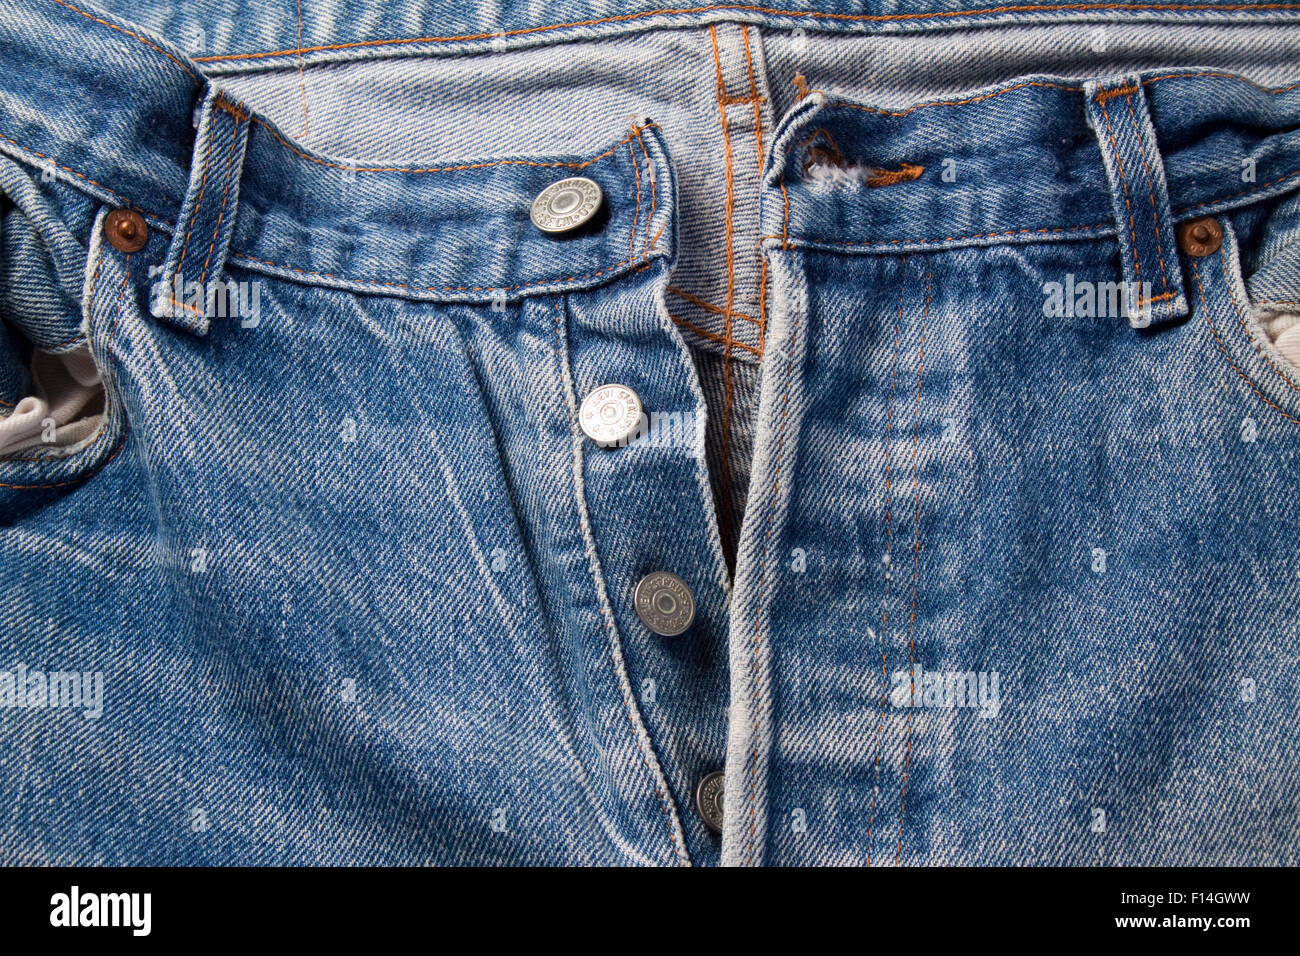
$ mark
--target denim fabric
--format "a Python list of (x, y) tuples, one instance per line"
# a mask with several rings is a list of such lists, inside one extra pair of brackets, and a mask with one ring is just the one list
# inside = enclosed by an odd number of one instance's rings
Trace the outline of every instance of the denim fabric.
[[(567, 0), (559, 5), (313, 4), (273, 17), (259, 4), (0, 2), (0, 415), (26, 396), (39, 354), (88, 349), (105, 381), (103, 424), (90, 436), (0, 456), (0, 861), (66, 864), (1292, 864), (1300, 862), (1300, 518), (1300, 375), (1267, 332), (1300, 310), (1300, 5), (1256, 4), (889, 5), (816, 3), (794, 12), (735, 4), (667, 11), (651, 3)], [(636, 390), (651, 428), (623, 448), (597, 448), (578, 421), (583, 397), (610, 382)], [(530, 224), (532, 198), (567, 175), (596, 180), (605, 198), (597, 221), (559, 239)], [(665, 569), (689, 584), (698, 612), (684, 635), (656, 637), (632, 607), (638, 580)], [(700, 778), (725, 768), (725, 829), (715, 837), (693, 806)], [(104, 235), (111, 209), (140, 213), (149, 242), (126, 254)], [(1190, 253), (1181, 227), (1208, 216), (1223, 234), (1212, 253)]]

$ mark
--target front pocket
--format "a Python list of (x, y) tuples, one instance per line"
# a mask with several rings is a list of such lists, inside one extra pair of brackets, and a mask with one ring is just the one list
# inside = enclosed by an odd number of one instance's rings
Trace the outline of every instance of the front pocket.
[[(40, 441), (15, 441), (16, 449), (0, 458), (0, 518), (31, 504), (34, 492), (66, 490), (98, 471), (120, 451), (127, 431), (124, 415), (103, 375), (104, 360), (89, 343), (96, 339), (94, 330), (112, 328), (133, 288), (123, 258), (99, 239), (100, 230), (97, 222), (90, 251), (90, 263), (81, 300), (81, 333), (60, 350), (31, 348), (31, 360), (35, 394), (20, 399), (4, 410), (6, 419), (35, 411), (47, 417), (36, 423), (40, 430)], [(6, 330), (12, 340), (16, 333)]]
[[(1230, 217), (1224, 216), (1217, 219), (1223, 230), (1222, 243), (1217, 250), (1201, 257), (1186, 258), (1190, 284), (1189, 296), (1193, 321), (1202, 323), (1229, 370), (1226, 386), (1240, 388), (1248, 406), (1254, 406), (1259, 415), (1282, 420), (1290, 427), (1300, 428), (1300, 369), (1288, 360), (1271, 338), (1264, 323), (1274, 312), (1252, 301), (1242, 270), (1242, 256), (1237, 234)], [(1254, 421), (1248, 409), (1241, 428), (1249, 432)]]

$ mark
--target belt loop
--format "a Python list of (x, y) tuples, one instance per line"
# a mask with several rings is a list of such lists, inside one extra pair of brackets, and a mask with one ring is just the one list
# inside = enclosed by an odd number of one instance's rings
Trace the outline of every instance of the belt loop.
[(233, 228), (249, 126), (249, 112), (216, 89), (210, 87), (197, 113), (197, 129), (188, 187), (165, 263), (152, 284), (150, 309), (155, 316), (196, 334), (207, 334), (212, 316), (228, 314), (224, 268)]
[(1124, 301), (1130, 323), (1137, 328), (1184, 317), (1188, 312), (1165, 175), (1140, 76), (1132, 74), (1100, 81), (1089, 81), (1084, 88), (1089, 122), (1096, 133), (1110, 187), (1121, 255)]

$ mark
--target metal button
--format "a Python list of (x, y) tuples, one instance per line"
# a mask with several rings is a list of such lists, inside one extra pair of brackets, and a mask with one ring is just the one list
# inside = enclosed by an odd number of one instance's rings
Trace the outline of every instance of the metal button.
[(695, 795), (696, 809), (707, 828), (716, 834), (721, 834), (723, 825), (724, 789), (724, 772), (715, 771), (702, 778), (697, 787)]
[(588, 394), (582, 402), (579, 416), (582, 429), (593, 442), (604, 447), (615, 447), (626, 444), (640, 433), (644, 419), (643, 408), (637, 393), (626, 386), (614, 384), (599, 386)]
[(584, 177), (571, 177), (556, 182), (545, 188), (535, 199), (531, 207), (531, 220), (538, 229), (549, 234), (564, 233), (580, 227), (591, 220), (601, 205), (603, 193), (600, 186), (592, 180)]
[(1218, 251), (1222, 243), (1223, 231), (1219, 222), (1213, 217), (1202, 217), (1179, 224), (1177, 228), (1177, 239), (1183, 252), (1194, 257), (1203, 257)]
[(105, 234), (109, 242), (116, 249), (127, 254), (136, 252), (143, 248), (148, 239), (148, 227), (142, 216), (134, 211), (126, 209), (114, 209), (106, 215), (104, 223)]
[(637, 614), (649, 630), (658, 635), (668, 637), (679, 635), (692, 624), (695, 614), (695, 603), (690, 589), (680, 577), (665, 571), (657, 571), (643, 577), (637, 585), (634, 594), (634, 604)]

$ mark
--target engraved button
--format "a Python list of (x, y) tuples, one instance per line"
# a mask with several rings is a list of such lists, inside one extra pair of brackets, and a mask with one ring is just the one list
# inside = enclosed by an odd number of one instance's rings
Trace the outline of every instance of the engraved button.
[(602, 190), (596, 182), (584, 177), (570, 177), (554, 183), (544, 189), (535, 199), (531, 207), (531, 220), (538, 229), (549, 234), (558, 234), (571, 231), (589, 222), (600, 207), (602, 200)]
[(717, 834), (721, 834), (723, 825), (724, 773), (716, 770), (702, 778), (697, 787), (695, 797), (697, 811), (708, 829)]
[(615, 447), (626, 444), (640, 433), (644, 418), (642, 405), (636, 392), (624, 385), (610, 384), (598, 387), (588, 394), (582, 403), (580, 411), (580, 423), (583, 430), (595, 443), (604, 447)]
[(649, 630), (660, 636), (671, 637), (682, 633), (691, 625), (695, 614), (695, 603), (690, 589), (680, 577), (665, 571), (658, 571), (647, 575), (640, 580), (634, 593), (634, 604), (637, 614)]
[(1222, 243), (1223, 233), (1222, 227), (1214, 217), (1202, 217), (1179, 224), (1176, 231), (1179, 244), (1183, 252), (1194, 257), (1203, 257), (1218, 251)]
[(148, 239), (148, 227), (142, 216), (133, 210), (123, 209), (114, 209), (107, 214), (104, 221), (104, 229), (106, 237), (112, 246), (123, 253), (134, 253), (143, 248)]

